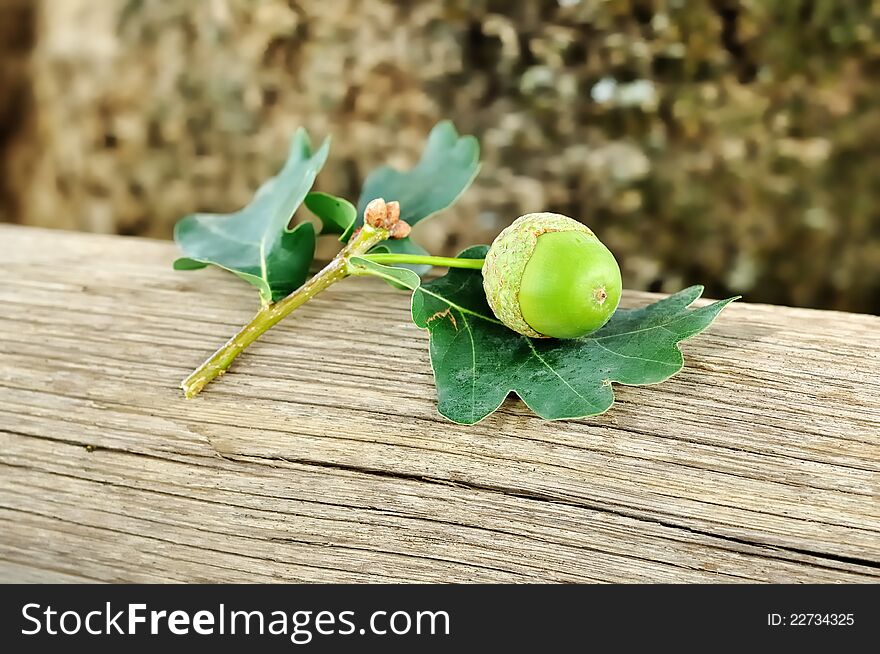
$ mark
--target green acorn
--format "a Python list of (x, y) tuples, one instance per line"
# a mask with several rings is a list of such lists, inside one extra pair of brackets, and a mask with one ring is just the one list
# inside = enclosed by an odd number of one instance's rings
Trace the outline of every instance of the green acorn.
[(618, 306), (622, 289), (620, 270), (612, 253), (586, 226), (564, 215), (552, 213), (532, 213), (520, 217), (498, 235), (487, 254), (482, 270), (484, 287), (489, 305), (497, 317), (512, 330), (530, 337), (567, 339), (581, 337), (598, 329), (608, 321)]

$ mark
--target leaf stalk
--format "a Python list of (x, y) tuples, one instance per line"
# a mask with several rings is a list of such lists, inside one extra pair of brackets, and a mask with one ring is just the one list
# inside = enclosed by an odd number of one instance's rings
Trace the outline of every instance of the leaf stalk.
[(361, 258), (369, 260), (379, 264), (388, 265), (410, 264), (413, 265), (427, 265), (440, 267), (455, 268), (479, 270), (483, 267), (484, 259), (475, 259), (444, 257), (425, 255), (413, 255), (401, 253), (376, 253), (361, 255)]

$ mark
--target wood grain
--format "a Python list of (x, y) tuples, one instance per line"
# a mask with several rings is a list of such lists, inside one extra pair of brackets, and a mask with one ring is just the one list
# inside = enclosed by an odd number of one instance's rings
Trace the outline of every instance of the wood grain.
[[(341, 284), (271, 331), (197, 399), (185, 401), (178, 381), (245, 322), (257, 306), (254, 291), (218, 270), (173, 272), (174, 245), (162, 242), (0, 226), (0, 574), (1, 581), (362, 581), (547, 582), (878, 582), (880, 572), (880, 317), (736, 303), (704, 334), (684, 343), (686, 368), (662, 386), (616, 387), (617, 403), (605, 416), (577, 421), (543, 422), (513, 398), (477, 427), (456, 426), (437, 415), (425, 335), (408, 320), (408, 295), (360, 278)], [(627, 293), (626, 304), (645, 303), (649, 294)]]

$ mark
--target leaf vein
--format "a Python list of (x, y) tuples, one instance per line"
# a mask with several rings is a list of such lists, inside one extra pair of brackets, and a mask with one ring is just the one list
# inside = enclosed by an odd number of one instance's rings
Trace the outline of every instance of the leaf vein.
[(625, 358), (649, 362), (671, 367), (677, 368), (676, 364), (671, 363), (659, 360), (642, 357), (627, 355), (613, 350), (600, 343), (595, 339), (593, 339), (599, 347), (617, 356)]
[(538, 352), (529, 338), (523, 337), (528, 344), (534, 356), (549, 370), (568, 388), (577, 396), (596, 410), (600, 407), (586, 397), (581, 394), (551, 366), (546, 361)]
[(428, 290), (424, 286), (420, 286), (417, 290), (425, 293), (447, 304), (453, 308), (465, 314), (471, 315), (489, 322), (499, 325), (504, 326), (500, 321), (493, 319), (471, 310), (465, 308), (458, 305), (444, 297), (438, 294)]

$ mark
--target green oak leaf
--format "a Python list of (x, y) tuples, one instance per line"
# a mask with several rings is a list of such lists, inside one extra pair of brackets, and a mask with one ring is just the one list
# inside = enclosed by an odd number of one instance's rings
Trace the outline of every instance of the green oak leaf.
[[(431, 360), (438, 394), (440, 413), (459, 424), (474, 424), (494, 412), (513, 391), (537, 414), (544, 419), (569, 419), (597, 415), (611, 408), (614, 398), (611, 382), (633, 385), (656, 384), (669, 378), (683, 368), (683, 356), (676, 344), (705, 330), (732, 298), (691, 310), (687, 309), (703, 292), (702, 286), (694, 286), (639, 309), (619, 309), (605, 326), (588, 336), (575, 340), (531, 339), (510, 330), (497, 320), (486, 302), (480, 271), (451, 269), (447, 275), (422, 285), (413, 277), (394, 277), (414, 290), (411, 315), (416, 325), (429, 331)], [(465, 258), (484, 258), (487, 246), (475, 246), (458, 255)], [(373, 267), (370, 274), (388, 278), (391, 269), (369, 262)]]
[(363, 216), (366, 205), (375, 198), (383, 198), (387, 201), (399, 201), (401, 209), (401, 219), (413, 225), (453, 204), (475, 178), (480, 169), (478, 140), (472, 136), (459, 136), (451, 121), (441, 121), (430, 132), (425, 150), (416, 166), (409, 171), (402, 172), (388, 166), (381, 167), (371, 172), (366, 178), (358, 203), (358, 219), (343, 236), (343, 240), (347, 240), (353, 230), (363, 224)]
[(179, 270), (193, 270), (212, 264), (230, 271), (258, 288), (263, 304), (274, 302), (288, 295), (305, 281), (314, 256), (315, 232), (312, 223), (303, 223), (292, 229), (287, 229), (290, 220), (307, 195), (326, 160), (330, 142), (326, 139), (317, 151), (313, 151), (308, 134), (304, 129), (299, 129), (292, 140), (288, 158), (281, 171), (259, 188), (250, 203), (239, 211), (228, 214), (192, 214), (180, 220), (175, 227), (174, 238), (186, 257), (177, 260), (173, 266)]
[(345, 234), (357, 218), (357, 210), (351, 203), (344, 199), (324, 192), (310, 192), (305, 196), (304, 204), (313, 214), (321, 220), (322, 226), (321, 234)]

